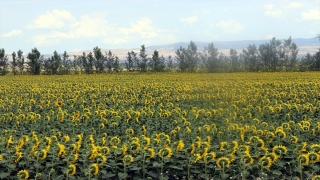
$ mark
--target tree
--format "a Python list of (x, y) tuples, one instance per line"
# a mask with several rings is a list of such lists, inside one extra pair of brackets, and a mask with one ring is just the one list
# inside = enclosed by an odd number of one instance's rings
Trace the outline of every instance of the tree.
[(284, 64), (287, 72), (288, 71), (292, 71), (295, 66), (296, 66), (297, 62), (297, 57), (299, 49), (298, 48), (296, 44), (292, 42), (292, 40), (290, 36), (287, 40), (285, 38), (283, 45), (284, 52), (279, 56), (284, 57)]
[(70, 62), (69, 56), (65, 50), (62, 56), (62, 60), (60, 69), (60, 73), (65, 74), (70, 74), (71, 64), (71, 60)]
[[(106, 58), (105, 56), (106, 62), (106, 66), (107, 68), (109, 73), (111, 73), (113, 67), (114, 67), (115, 60), (115, 56), (109, 49), (108, 54), (106, 51)], [(119, 61), (118, 62), (119, 64)]]
[(210, 73), (215, 72), (216, 72), (219, 67), (219, 61), (218, 57), (219, 53), (217, 48), (215, 48), (213, 43), (209, 43), (207, 48), (206, 46), (200, 56), (201, 58), (203, 63)]
[(186, 71), (188, 67), (186, 55), (186, 49), (182, 48), (181, 46), (179, 49), (175, 51), (176, 56), (175, 57), (178, 63), (179, 67), (179, 68), (182, 72)]
[(52, 75), (53, 74), (58, 74), (59, 69), (61, 66), (61, 56), (56, 52), (58, 51), (54, 51), (53, 57), (52, 55), (50, 62), (49, 60), (51, 68)]
[(85, 52), (83, 52), (83, 55), (81, 57), (82, 63), (82, 67), (83, 65), (86, 74), (92, 74), (93, 72), (94, 58), (92, 52), (90, 52), (87, 56)]
[(139, 67), (141, 72), (146, 72), (147, 70), (148, 64), (148, 60), (146, 52), (145, 45), (142, 45), (141, 47), (139, 57), (140, 55), (140, 59), (138, 63), (138, 67)]
[(195, 72), (196, 69), (198, 64), (199, 58), (198, 50), (196, 45), (192, 40), (188, 46), (188, 48), (186, 52), (185, 50), (187, 62), (187, 66), (190, 72)]
[(18, 65), (16, 57), (17, 56), (15, 52), (13, 52), (12, 55), (12, 59), (13, 59), (11, 64), (12, 72), (15, 76), (17, 73), (17, 69), (16, 69)]
[(253, 44), (254, 45), (249, 45), (247, 48), (247, 50), (243, 49), (244, 62), (245, 62), (246, 67), (247, 71), (258, 71), (259, 69), (258, 52), (258, 51), (255, 45)]
[(128, 56), (126, 56), (127, 60), (126, 63), (125, 61), (127, 71), (131, 72), (134, 71), (134, 61), (132, 56), (133, 50), (131, 54), (131, 52), (128, 52)]
[(239, 56), (237, 55), (237, 51), (234, 49), (230, 49), (230, 54), (231, 70), (233, 72), (235, 72), (239, 70)]
[(18, 56), (17, 59), (16, 58), (18, 69), (19, 67), (20, 74), (23, 74), (24, 68), (24, 60), (23, 51), (19, 50), (17, 53)]
[(36, 49), (38, 48), (34, 48), (29, 54), (28, 52), (27, 58), (29, 61), (28, 60), (27, 64), (29, 67), (28, 71), (29, 69), (30, 74), (35, 75), (39, 75), (41, 71), (41, 67), (43, 60), (43, 56), (41, 56), (41, 53)]
[(93, 50), (94, 56), (94, 61), (96, 72), (100, 73), (104, 71), (105, 65), (104, 65), (105, 63), (104, 62), (105, 60), (100, 48), (97, 47), (99, 46), (95, 47)]
[(172, 71), (173, 67), (173, 60), (171, 55), (168, 56), (167, 69), (170, 71)]
[(119, 59), (116, 55), (115, 58), (115, 60), (113, 66), (114, 67), (114, 71), (118, 73), (119, 72), (122, 70), (120, 66)]
[(164, 71), (165, 67), (165, 58), (163, 56), (159, 57), (159, 52), (156, 50), (155, 50), (152, 56), (152, 67), (153, 71), (158, 72)]
[(5, 75), (7, 74), (8, 60), (8, 58), (6, 54), (5, 56), (5, 51), (2, 47), (2, 49), (0, 49), (0, 75)]

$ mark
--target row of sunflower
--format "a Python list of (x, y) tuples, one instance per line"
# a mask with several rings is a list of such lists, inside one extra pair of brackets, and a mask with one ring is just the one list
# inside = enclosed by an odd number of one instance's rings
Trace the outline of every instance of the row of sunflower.
[(313, 73), (197, 74), (165, 74), (128, 74), (63, 76), (23, 76), (1, 77), (0, 94), (0, 128), (0, 179), (160, 179), (254, 179), (258, 177), (270, 179), (320, 179), (320, 142), (318, 138), (320, 134), (320, 104), (319, 73)]

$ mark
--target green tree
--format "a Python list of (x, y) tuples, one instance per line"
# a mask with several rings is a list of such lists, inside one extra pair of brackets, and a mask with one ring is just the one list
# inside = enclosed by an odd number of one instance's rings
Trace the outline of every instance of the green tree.
[(131, 72), (134, 71), (134, 61), (132, 56), (133, 50), (131, 54), (131, 52), (128, 52), (128, 56), (126, 56), (127, 59), (125, 63), (127, 71)]
[(152, 67), (153, 71), (157, 72), (161, 72), (164, 71), (165, 67), (165, 59), (162, 55), (160, 58), (159, 53), (157, 50), (155, 50), (152, 56)]
[(65, 74), (70, 74), (71, 68), (71, 62), (69, 58), (69, 56), (65, 50), (62, 56), (62, 59), (60, 60), (62, 60), (60, 69), (60, 73)]
[(93, 72), (94, 60), (95, 60), (91, 51), (87, 56), (85, 52), (84, 51), (82, 57), (81, 55), (82, 65), (84, 69), (86, 74), (93, 74)]
[[(106, 66), (108, 70), (109, 73), (111, 73), (113, 67), (114, 69), (115, 57), (115, 56), (109, 49), (108, 54), (106, 51), (106, 58), (105, 56), (106, 62)], [(118, 62), (119, 64), (119, 61)]]
[(97, 47), (99, 46), (95, 47), (93, 50), (94, 56), (94, 61), (96, 72), (101, 73), (103, 72), (105, 68), (105, 64), (104, 61), (105, 63), (104, 55), (102, 53), (100, 48)]
[(2, 49), (0, 49), (0, 75), (5, 75), (7, 74), (8, 62), (8, 58), (6, 54), (5, 56), (5, 51), (2, 47)]
[(24, 65), (25, 62), (24, 61), (23, 51), (19, 50), (17, 53), (17, 55), (18, 55), (16, 59), (18, 68), (19, 68), (20, 74), (23, 74), (24, 68), (25, 68)]
[(230, 54), (231, 70), (233, 72), (237, 72), (239, 69), (240, 64), (239, 63), (239, 56), (237, 55), (237, 51), (234, 49), (230, 49)]
[(198, 50), (196, 45), (192, 40), (188, 46), (187, 51), (185, 51), (186, 55), (187, 63), (188, 70), (191, 72), (195, 72), (199, 61), (199, 55)]
[(254, 45), (250, 45), (247, 47), (247, 51), (246, 49), (243, 49), (244, 63), (247, 71), (257, 71), (259, 70), (259, 66), (258, 51), (255, 45), (253, 44)]
[(41, 68), (43, 60), (43, 56), (41, 56), (41, 53), (37, 50), (39, 49), (35, 48), (29, 53), (28, 52), (27, 58), (29, 61), (28, 60), (27, 64), (29, 67), (28, 72), (29, 70), (30, 74), (35, 75), (39, 75), (41, 72)]
[(12, 60), (13, 58), (11, 65), (12, 72), (15, 76), (17, 73), (17, 69), (16, 69), (18, 65), (16, 57), (17, 56), (15, 52), (13, 52), (12, 55)]
[(179, 67), (179, 69), (183, 72), (185, 72), (188, 68), (186, 53), (186, 49), (181, 47), (175, 51), (176, 56), (175, 57), (178, 63)]
[(205, 47), (203, 51), (200, 55), (201, 58), (203, 63), (210, 73), (215, 72), (218, 70), (219, 66), (219, 61), (218, 57), (219, 53), (217, 48), (215, 48), (213, 43), (209, 43), (207, 47)]
[(138, 67), (139, 67), (141, 72), (146, 72), (148, 67), (148, 63), (149, 59), (147, 57), (145, 46), (146, 45), (142, 45), (141, 47), (139, 57), (140, 55), (140, 59), (138, 63)]
[(119, 58), (116, 56), (115, 55), (115, 60), (113, 66), (114, 69), (112, 70), (118, 73), (119, 72), (122, 70), (120, 66)]
[(174, 70), (173, 69), (173, 60), (171, 55), (168, 56), (167, 69), (170, 71)]

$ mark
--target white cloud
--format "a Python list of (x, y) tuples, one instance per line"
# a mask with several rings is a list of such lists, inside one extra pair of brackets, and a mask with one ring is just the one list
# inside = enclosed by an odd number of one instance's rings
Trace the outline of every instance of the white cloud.
[(283, 11), (279, 10), (274, 9), (274, 5), (272, 4), (265, 4), (264, 7), (266, 10), (264, 13), (264, 15), (270, 17), (279, 18), (282, 16), (282, 12)]
[(307, 11), (309, 12), (304, 12), (300, 14), (303, 20), (318, 20), (319, 22), (320, 18), (320, 11), (318, 9), (314, 9), (312, 10)]
[(186, 24), (187, 25), (192, 26), (194, 22), (195, 23), (198, 19), (198, 16), (191, 16), (193, 17), (181, 18), (180, 17), (180, 21)]
[(75, 17), (69, 12), (65, 10), (61, 10), (55, 9), (51, 11), (47, 11), (46, 14), (38, 16), (34, 21), (34, 22), (28, 25), (27, 24), (27, 28), (34, 29), (59, 29), (67, 26), (68, 24), (73, 23), (76, 21)]
[(244, 28), (244, 26), (237, 22), (233, 20), (228, 20), (230, 21), (220, 21), (215, 25), (218, 27), (222, 28), (225, 32), (230, 33), (237, 33), (243, 30)]
[(207, 30), (205, 30), (204, 33), (208, 35), (211, 39), (211, 40), (215, 40), (219, 38), (217, 37), (219, 36), (215, 35)]
[(2, 34), (1, 37), (11, 37), (18, 36), (22, 34), (22, 30), (13, 30), (8, 33)]
[(295, 2), (293, 2), (289, 4), (288, 8), (299, 8), (303, 6), (303, 4), (301, 3)]
[(130, 42), (150, 42), (150, 40), (153, 40), (165, 42), (165, 41), (172, 42), (176, 40), (174, 35), (171, 34), (175, 31), (171, 30), (158, 29), (154, 27), (150, 19), (145, 17), (138, 20), (134, 23), (132, 23), (127, 27), (120, 27), (114, 24), (109, 23), (106, 18), (107, 13), (103, 12), (104, 13), (98, 13), (86, 14), (81, 16), (80, 20), (75, 19), (73, 23), (61, 29), (53, 29), (45, 33), (41, 33), (33, 37), (33, 41), (36, 46), (53, 45), (59, 44), (62, 40), (67, 39), (80, 39), (82, 38), (88, 41), (93, 41), (97, 40), (109, 44), (118, 44)]

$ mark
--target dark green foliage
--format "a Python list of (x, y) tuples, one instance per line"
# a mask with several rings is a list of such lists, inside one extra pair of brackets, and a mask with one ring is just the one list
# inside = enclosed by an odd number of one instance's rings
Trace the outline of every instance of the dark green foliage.
[(24, 67), (24, 62), (25, 64), (24, 60), (23, 51), (19, 50), (17, 53), (18, 57), (16, 59), (17, 65), (19, 69), (21, 75), (22, 73), (23, 75)]
[(122, 70), (120, 66), (119, 59), (116, 55), (115, 57), (115, 60), (113, 66), (114, 70), (113, 68), (113, 71), (118, 73), (119, 72)]
[(29, 60), (27, 63), (28, 67), (29, 65), (28, 71), (31, 73), (29, 74), (35, 75), (39, 75), (41, 71), (41, 67), (43, 60), (43, 56), (41, 56), (41, 53), (36, 49), (38, 48), (34, 48), (30, 53), (28, 53), (27, 57)]
[(215, 48), (213, 43), (208, 44), (208, 47), (205, 47), (203, 53), (201, 54), (201, 58), (203, 63), (210, 73), (211, 72), (216, 72), (219, 67), (219, 61), (218, 57), (219, 53), (217, 48)]
[[(113, 70), (111, 69), (116, 67), (114, 67), (115, 65), (115, 60), (116, 58), (114, 54), (109, 50), (108, 53), (106, 51), (106, 56), (105, 58), (106, 62), (106, 66), (109, 73)], [(118, 60), (117, 64), (118, 62), (117, 66), (119, 66), (119, 60)], [(119, 67), (117, 67), (117, 70), (119, 70)]]
[(0, 49), (0, 75), (6, 75), (7, 73), (8, 63), (8, 59), (6, 54), (5, 56), (5, 51), (2, 47), (2, 49)]
[(148, 63), (149, 59), (148, 60), (145, 48), (145, 45), (142, 45), (141, 47), (139, 57), (140, 55), (140, 60), (138, 62), (138, 67), (139, 67), (141, 72), (146, 72), (148, 67)]
[(18, 65), (16, 57), (17, 56), (15, 52), (13, 52), (12, 55), (12, 61), (11, 66), (12, 72), (15, 76), (17, 73), (17, 69), (16, 69)]
[(105, 67), (104, 62), (105, 60), (100, 48), (96, 47), (93, 49), (94, 57), (94, 62), (95, 68), (97, 73), (102, 73), (104, 71)]
[(163, 56), (159, 57), (159, 52), (156, 50), (155, 50), (152, 56), (152, 63), (151, 63), (153, 71), (157, 72), (161, 72), (164, 71), (165, 67), (165, 58)]
[(82, 57), (81, 55), (82, 65), (84, 69), (86, 74), (92, 74), (93, 72), (94, 58), (92, 52), (90, 52), (87, 56), (85, 52), (84, 51)]

